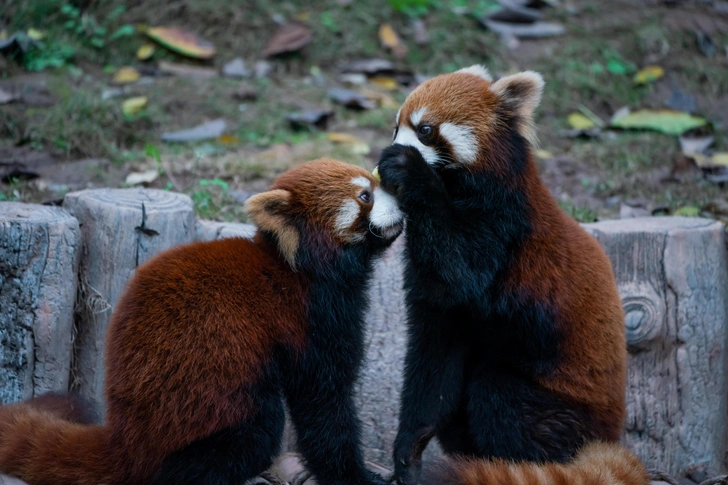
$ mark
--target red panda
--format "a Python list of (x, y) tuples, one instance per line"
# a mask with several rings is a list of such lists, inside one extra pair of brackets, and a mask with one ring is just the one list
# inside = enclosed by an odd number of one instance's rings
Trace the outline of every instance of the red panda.
[[(448, 455), (515, 461), (568, 463), (586, 443), (619, 440), (625, 414), (626, 354), (624, 316), (610, 262), (598, 243), (560, 209), (540, 177), (530, 145), (535, 141), (533, 117), (544, 87), (541, 75), (530, 71), (508, 76), (493, 82), (485, 67), (475, 66), (427, 80), (409, 95), (397, 115), (393, 145), (383, 151), (378, 168), (383, 187), (395, 195), (406, 217), (405, 275), (408, 339), (398, 433), (394, 445), (395, 479), (400, 483), (415, 483), (419, 472), (422, 452), (433, 436)], [(627, 451), (606, 447), (600, 455), (627, 456)], [(488, 463), (466, 461), (457, 466), (488, 469)], [(452, 483), (492, 483), (471, 479)]]
[(375, 259), (402, 231), (403, 217), (393, 197), (380, 189), (375, 178), (364, 169), (324, 158), (298, 166), (277, 178), (270, 191), (251, 197), (246, 204), (247, 214), (258, 227), (254, 240), (230, 239), (181, 246), (168, 250), (138, 268), (115, 308), (106, 341), (106, 386), (107, 414), (103, 425), (79, 424), (72, 404), (34, 401), (0, 407), (0, 470), (36, 485), (239, 484), (267, 469), (278, 452), (283, 431), (285, 398), (306, 465), (320, 484), (383, 485), (385, 480), (366, 469), (360, 447), (360, 427), (353, 399), (354, 386), (364, 356), (363, 339), (366, 290)]

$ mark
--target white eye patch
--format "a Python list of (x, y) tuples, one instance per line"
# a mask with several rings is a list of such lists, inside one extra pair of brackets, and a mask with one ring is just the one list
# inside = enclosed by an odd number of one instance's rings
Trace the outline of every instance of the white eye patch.
[(420, 152), (427, 163), (431, 165), (436, 165), (438, 162), (438, 156), (436, 151), (432, 148), (427, 146), (420, 142), (414, 131), (410, 128), (405, 126), (406, 127), (400, 127), (392, 144), (398, 144), (415, 147)]
[(423, 117), (426, 113), (428, 108), (424, 107), (416, 110), (412, 112), (410, 116), (410, 120), (413, 127), (417, 127), (420, 123), (421, 122)]
[(336, 220), (336, 230), (340, 235), (344, 235), (348, 229), (349, 229), (359, 216), (360, 206), (356, 201), (349, 199), (344, 202), (344, 203), (340, 208)]
[(466, 126), (458, 125), (451, 123), (444, 123), (439, 126), (439, 132), (441, 136), (447, 140), (452, 148), (454, 157), (458, 162), (467, 164), (472, 163), (476, 160), (478, 152), (478, 145), (477, 140), (471, 128)]
[(353, 177), (350, 181), (351, 184), (359, 186), (363, 188), (367, 188), (367, 189), (371, 187), (371, 183), (370, 180), (365, 177), (361, 176)]

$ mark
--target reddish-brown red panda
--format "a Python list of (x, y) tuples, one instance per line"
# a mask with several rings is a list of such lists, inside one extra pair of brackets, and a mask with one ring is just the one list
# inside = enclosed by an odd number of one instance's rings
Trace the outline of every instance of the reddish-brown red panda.
[(253, 240), (229, 239), (177, 247), (162, 253), (138, 268), (115, 308), (108, 335), (106, 350), (106, 386), (107, 414), (103, 426), (74, 423), (75, 409), (71, 404), (37, 401), (0, 407), (0, 471), (22, 478), (32, 485), (240, 484), (268, 468), (279, 449), (284, 423), (284, 398), (297, 432), (299, 446), (307, 466), (320, 484), (382, 485), (385, 481), (365, 468), (360, 448), (360, 428), (353, 400), (354, 385), (363, 359), (363, 324), (373, 259), (401, 233), (403, 217), (394, 199), (379, 188), (376, 179), (361, 168), (331, 160), (319, 160), (296, 167), (277, 178), (271, 190), (251, 197), (245, 207), (258, 230)]
[[(525, 71), (493, 82), (485, 68), (475, 66), (428, 80), (410, 94), (397, 115), (393, 145), (384, 150), (378, 168), (383, 187), (394, 194), (407, 217), (405, 283), (409, 331), (398, 434), (394, 445), (395, 479), (401, 483), (415, 483), (422, 451), (434, 435), (448, 455), (517, 461), (568, 463), (585, 444), (598, 441), (615, 442), (620, 438), (625, 411), (626, 348), (623, 312), (610, 262), (596, 241), (560, 208), (540, 178), (530, 144), (535, 140), (533, 118), (544, 85), (540, 74)], [(607, 446), (601, 455), (627, 456), (627, 451)], [(463, 462), (462, 467), (493, 467), (481, 462)], [(451, 483), (493, 483), (489, 481), (465, 480)]]

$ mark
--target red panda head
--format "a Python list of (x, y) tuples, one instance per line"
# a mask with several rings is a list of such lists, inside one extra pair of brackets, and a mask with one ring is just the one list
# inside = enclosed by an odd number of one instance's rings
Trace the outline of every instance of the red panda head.
[[(393, 143), (412, 146), (418, 149), (427, 163), (435, 167), (440, 167), (453, 165), (474, 167), (488, 163), (487, 151), (499, 145), (498, 138), (507, 135), (507, 130), (513, 130), (532, 144), (536, 142), (533, 120), (534, 111), (539, 104), (544, 83), (539, 73), (528, 71), (504, 77), (494, 82), (485, 67), (475, 65), (455, 72), (434, 77), (417, 87), (408, 97), (397, 115)], [(495, 169), (498, 167), (481, 167)]]
[(295, 267), (295, 256), (301, 241), (302, 231), (308, 228), (322, 233), (337, 245), (348, 245), (392, 242), (402, 231), (404, 217), (394, 197), (383, 191), (372, 174), (362, 168), (331, 159), (318, 159), (301, 165), (286, 172), (277, 178), (269, 191), (255, 195), (246, 202), (246, 211), (253, 223), (263, 230), (273, 233), (277, 238), (280, 251), (291, 265)]

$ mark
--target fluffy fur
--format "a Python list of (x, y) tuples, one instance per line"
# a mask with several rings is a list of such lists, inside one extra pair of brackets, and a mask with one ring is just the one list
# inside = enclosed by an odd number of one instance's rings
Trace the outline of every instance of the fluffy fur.
[[(359, 442), (360, 431), (353, 400), (353, 388), (363, 357), (363, 328), (367, 286), (374, 258), (402, 231), (402, 216), (391, 196), (378, 190), (376, 180), (363, 169), (331, 160), (320, 160), (299, 166), (278, 178), (271, 191), (250, 198), (246, 208), (259, 229), (253, 240), (231, 239), (182, 246), (164, 252), (138, 268), (117, 305), (109, 329), (106, 360), (107, 417), (104, 425), (81, 424), (74, 404), (54, 397), (0, 408), (0, 471), (17, 476), (34, 485), (103, 484), (240, 484), (266, 469), (278, 452), (284, 424), (283, 397), (287, 403), (305, 462), (320, 484), (383, 484), (383, 480), (365, 469)], [(347, 227), (337, 226), (337, 213), (352, 200), (359, 209)], [(374, 209), (388, 217), (370, 217)]]
[[(618, 441), (625, 412), (626, 348), (623, 313), (610, 262), (596, 241), (560, 209), (540, 178), (531, 150), (534, 111), (540, 99), (543, 82), (539, 74), (529, 72), (508, 76), (491, 83), (481, 70), (472, 68), (428, 80), (412, 92), (401, 109), (393, 145), (383, 151), (379, 167), (383, 187), (395, 194), (407, 217), (405, 285), (409, 332), (399, 430), (394, 449), (395, 477), (402, 483), (413, 483), (418, 472), (421, 452), (434, 435), (445, 451), (452, 455), (522, 461), (566, 463), (589, 441)], [(425, 111), (415, 126), (410, 114)]]

